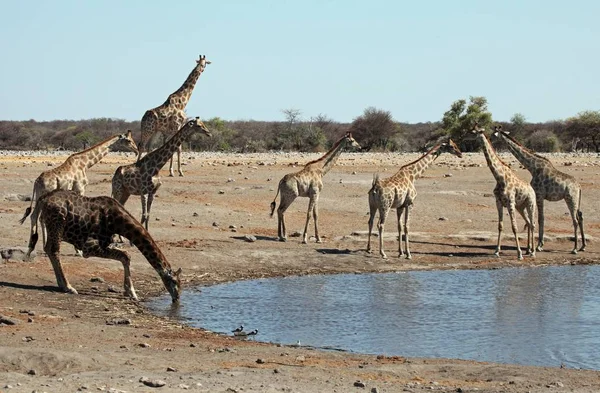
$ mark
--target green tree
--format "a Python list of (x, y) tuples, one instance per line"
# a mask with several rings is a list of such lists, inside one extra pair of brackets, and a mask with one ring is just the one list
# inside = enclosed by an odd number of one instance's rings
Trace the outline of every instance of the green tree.
[(511, 132), (513, 136), (518, 138), (521, 137), (525, 129), (526, 123), (526, 119), (524, 115), (520, 113), (516, 113), (511, 117), (510, 121), (511, 125)]
[(91, 146), (98, 141), (97, 137), (90, 131), (89, 130), (85, 130), (85, 131), (80, 132), (75, 135), (75, 140), (82, 144), (82, 147), (84, 150)]
[(442, 120), (441, 131), (438, 136), (442, 135), (451, 137), (460, 146), (461, 150), (468, 151), (473, 151), (477, 149), (477, 145), (474, 139), (470, 137), (470, 131), (477, 122), (481, 127), (489, 128), (492, 124), (492, 116), (487, 107), (487, 99), (484, 97), (478, 97), (470, 96), (468, 106), (466, 100), (462, 99), (453, 102), (449, 110), (444, 113)]
[(571, 145), (573, 150), (586, 147), (589, 149), (590, 145), (596, 152), (600, 152), (600, 111), (582, 111), (577, 116), (566, 119), (565, 130), (571, 139)]

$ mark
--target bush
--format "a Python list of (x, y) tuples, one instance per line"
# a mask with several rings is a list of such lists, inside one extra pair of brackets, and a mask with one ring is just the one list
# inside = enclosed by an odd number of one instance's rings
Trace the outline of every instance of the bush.
[(531, 149), (538, 152), (557, 152), (561, 150), (560, 148), (561, 144), (557, 136), (552, 132), (548, 130), (540, 130), (535, 132), (527, 139), (526, 146)]

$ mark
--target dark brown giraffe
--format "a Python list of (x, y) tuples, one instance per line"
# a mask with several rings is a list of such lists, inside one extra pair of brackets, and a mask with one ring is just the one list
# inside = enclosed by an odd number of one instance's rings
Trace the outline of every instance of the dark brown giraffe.
[(174, 135), (161, 147), (149, 153), (137, 162), (126, 166), (122, 166), (118, 167), (113, 176), (112, 183), (112, 197), (119, 201), (124, 206), (130, 195), (141, 195), (142, 215), (141, 222), (147, 230), (150, 213), (154, 197), (161, 184), (159, 173), (161, 169), (173, 154), (181, 145), (181, 143), (195, 133), (201, 133), (208, 136), (212, 136), (210, 132), (204, 124), (198, 117), (184, 124), (178, 132)]
[(495, 255), (499, 256), (501, 249), (501, 239), (503, 227), (503, 208), (507, 208), (511, 222), (512, 229), (515, 239), (518, 257), (519, 261), (523, 259), (522, 252), (519, 242), (516, 219), (516, 212), (519, 212), (525, 221), (527, 230), (527, 254), (535, 256), (534, 242), (535, 238), (534, 234), (535, 226), (534, 220), (536, 208), (535, 202), (536, 196), (532, 187), (526, 182), (520, 179), (514, 171), (509, 167), (499, 158), (485, 133), (485, 129), (476, 124), (471, 132), (476, 135), (483, 145), (485, 157), (488, 165), (496, 181), (496, 186), (493, 191), (495, 196), (498, 213), (498, 234), (497, 245)]
[(462, 158), (462, 152), (450, 138), (448, 141), (437, 144), (416, 161), (402, 166), (398, 172), (392, 176), (382, 180), (375, 174), (372, 187), (368, 193), (369, 198), (370, 216), (368, 223), (368, 237), (367, 252), (371, 253), (371, 236), (375, 214), (379, 211), (379, 218), (378, 225), (380, 254), (382, 258), (387, 258), (383, 248), (383, 235), (385, 222), (390, 209), (395, 208), (397, 212), (398, 227), (399, 257), (405, 256), (402, 246), (402, 216), (404, 212), (404, 239), (407, 259), (411, 258), (408, 235), (409, 231), (409, 213), (417, 194), (414, 184), (415, 180), (422, 175), (432, 162), (438, 158), (440, 154), (447, 152)]
[(495, 134), (506, 142), (511, 152), (518, 160), (532, 175), (531, 184), (535, 192), (537, 205), (539, 230), (537, 250), (543, 252), (544, 240), (544, 200), (555, 201), (565, 200), (571, 216), (574, 230), (574, 245), (571, 253), (576, 254), (578, 250), (578, 227), (581, 234), (581, 247), (578, 251), (584, 251), (586, 247), (586, 242), (583, 225), (583, 214), (581, 210), (581, 199), (582, 195), (581, 186), (574, 177), (556, 169), (549, 159), (541, 156), (523, 146), (498, 126), (495, 129)]
[(347, 147), (360, 149), (360, 146), (348, 131), (342, 138), (338, 140), (328, 152), (320, 158), (306, 164), (303, 169), (298, 172), (287, 174), (280, 180), (277, 193), (271, 205), (271, 210), (270, 214), (272, 218), (276, 205), (276, 201), (277, 195), (281, 194), (280, 199), (280, 204), (277, 210), (278, 218), (278, 239), (281, 241), (286, 241), (286, 232), (284, 214), (287, 209), (298, 196), (309, 198), (309, 203), (303, 235), (303, 239), (302, 243), (307, 243), (307, 233), (309, 221), (312, 213), (314, 220), (316, 243), (321, 243), (321, 239), (318, 233), (318, 198), (323, 186), (322, 178), (333, 167), (342, 151)]
[[(191, 96), (196, 83), (206, 66), (210, 61), (206, 60), (206, 56), (200, 56), (196, 62), (197, 64), (188, 76), (180, 88), (168, 96), (167, 100), (161, 105), (155, 108), (146, 111), (141, 120), (141, 139), (139, 145), (138, 161), (140, 160), (142, 153), (146, 151), (152, 136), (161, 131), (165, 139), (177, 132), (183, 125), (187, 118), (184, 110)], [(179, 176), (183, 176), (183, 172), (181, 168), (181, 146), (177, 147), (177, 163)], [(173, 159), (171, 155), (169, 172), (169, 176), (174, 176), (173, 169)]]
[(165, 287), (171, 295), (173, 302), (177, 302), (180, 296), (181, 286), (180, 276), (181, 268), (174, 272), (166, 258), (145, 228), (115, 200), (107, 196), (89, 198), (69, 190), (55, 190), (39, 198), (33, 213), (36, 224), (29, 241), (28, 259), (38, 240), (37, 223), (39, 218), (47, 228), (48, 238), (44, 247), (54, 269), (58, 285), (64, 292), (77, 293), (64, 275), (59, 256), (61, 240), (70, 243), (82, 251), (84, 257), (97, 257), (118, 260), (124, 265), (124, 294), (138, 300), (131, 278), (130, 267), (130, 257), (126, 252), (110, 247), (112, 237), (116, 234), (128, 238), (140, 251), (160, 276)]

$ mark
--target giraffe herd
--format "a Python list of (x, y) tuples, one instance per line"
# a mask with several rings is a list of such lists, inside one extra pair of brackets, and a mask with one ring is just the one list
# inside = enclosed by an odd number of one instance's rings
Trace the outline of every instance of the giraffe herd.
[[(169, 96), (161, 106), (146, 111), (141, 122), (141, 139), (139, 145), (134, 142), (131, 131), (110, 138), (82, 152), (73, 154), (59, 167), (42, 173), (35, 181), (31, 203), (21, 220), (21, 225), (32, 211), (28, 258), (38, 241), (38, 226), (42, 230), (44, 250), (52, 264), (58, 285), (64, 292), (77, 293), (64, 275), (59, 256), (61, 241), (69, 242), (85, 257), (93, 256), (121, 261), (124, 269), (124, 294), (137, 301), (131, 277), (129, 254), (113, 245), (114, 236), (124, 236), (141, 252), (160, 277), (175, 303), (180, 299), (181, 269), (174, 271), (148, 230), (150, 214), (155, 195), (162, 184), (159, 173), (167, 161), (171, 160), (169, 174), (173, 177), (173, 154), (177, 151), (179, 176), (183, 176), (180, 159), (182, 143), (196, 133), (211, 137), (211, 133), (198, 117), (187, 120), (184, 110), (200, 75), (211, 62), (201, 55), (196, 65), (181, 87)], [(499, 158), (483, 128), (475, 124), (471, 132), (481, 142), (488, 166), (497, 183), (494, 192), (498, 213), (498, 238), (495, 255), (500, 255), (504, 208), (508, 209), (519, 261), (523, 258), (517, 231), (516, 211), (523, 217), (527, 231), (526, 255), (535, 256), (535, 251), (542, 251), (544, 243), (544, 200), (553, 201), (565, 200), (573, 221), (575, 239), (572, 254), (586, 249), (581, 208), (581, 187), (573, 177), (557, 170), (549, 160), (524, 147), (498, 126), (492, 134), (506, 143), (510, 151), (532, 175), (531, 185), (527, 183)], [(384, 226), (390, 209), (396, 209), (398, 232), (398, 256), (410, 259), (409, 236), (409, 215), (417, 194), (415, 182), (441, 154), (448, 153), (462, 159), (462, 152), (453, 140), (446, 139), (432, 148), (415, 161), (402, 166), (393, 176), (383, 179), (376, 174), (368, 194), (369, 210), (367, 252), (372, 253), (371, 238), (375, 215), (379, 214), (378, 225), (379, 253), (382, 258), (387, 258), (383, 245)], [(344, 149), (360, 149), (360, 145), (348, 131), (322, 157), (306, 164), (300, 171), (287, 174), (280, 180), (275, 197), (270, 206), (272, 217), (277, 207), (277, 239), (287, 241), (285, 212), (297, 197), (309, 197), (309, 202), (301, 243), (308, 243), (308, 224), (313, 217), (316, 243), (323, 242), (318, 230), (318, 200), (323, 188), (323, 177), (332, 169)], [(118, 148), (137, 153), (137, 162), (117, 167), (112, 179), (112, 196), (87, 197), (83, 195), (87, 184), (86, 170), (98, 162), (111, 150)], [(137, 220), (123, 207), (131, 195), (139, 195), (142, 203), (141, 221)], [(142, 157), (153, 135), (160, 132), (169, 139), (160, 147)], [(534, 246), (536, 209), (539, 229), (537, 248)], [(578, 230), (581, 236), (581, 247), (578, 249)]]

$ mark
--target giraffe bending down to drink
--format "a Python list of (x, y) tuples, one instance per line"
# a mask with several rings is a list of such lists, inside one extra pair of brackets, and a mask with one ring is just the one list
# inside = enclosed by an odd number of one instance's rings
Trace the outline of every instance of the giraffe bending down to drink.
[(417, 160), (401, 167), (397, 173), (385, 179), (380, 179), (378, 175), (374, 175), (373, 184), (368, 193), (370, 216), (368, 223), (368, 237), (367, 252), (372, 254), (371, 243), (371, 236), (375, 214), (379, 211), (379, 219), (378, 224), (380, 256), (387, 259), (383, 246), (383, 235), (385, 222), (390, 209), (395, 208), (397, 212), (398, 228), (399, 258), (405, 255), (402, 247), (402, 216), (404, 212), (404, 239), (407, 259), (411, 258), (409, 246), (409, 213), (417, 195), (414, 183), (436, 159), (443, 153), (450, 153), (462, 159), (462, 154), (459, 147), (449, 138), (448, 141), (437, 144)]
[[(165, 139), (178, 131), (186, 121), (187, 117), (184, 110), (192, 94), (192, 92), (198, 79), (210, 61), (206, 60), (206, 56), (200, 56), (196, 62), (197, 64), (188, 76), (180, 88), (168, 96), (167, 100), (161, 105), (155, 108), (146, 111), (141, 120), (141, 138), (139, 146), (138, 162), (141, 158), (142, 153), (146, 151), (149, 143), (151, 139), (156, 133), (161, 132)], [(181, 168), (181, 156), (182, 148), (178, 145), (177, 152), (177, 164), (179, 176), (183, 176), (183, 172)], [(171, 156), (169, 172), (169, 176), (174, 176), (173, 169), (173, 156)]]
[(161, 169), (173, 154), (181, 145), (182, 142), (196, 133), (201, 133), (208, 136), (212, 136), (210, 132), (204, 124), (198, 117), (184, 124), (178, 132), (174, 135), (161, 147), (149, 153), (140, 160), (135, 163), (125, 166), (118, 167), (112, 179), (112, 196), (124, 206), (130, 195), (141, 195), (142, 215), (141, 222), (148, 231), (148, 225), (150, 213), (154, 197), (161, 184), (159, 173)]
[(581, 234), (581, 247), (578, 251), (584, 251), (586, 246), (583, 224), (583, 214), (581, 210), (581, 201), (582, 193), (581, 186), (574, 177), (556, 169), (549, 159), (541, 156), (523, 146), (510, 136), (508, 132), (502, 131), (501, 126), (496, 126), (494, 134), (506, 142), (511, 152), (518, 160), (532, 175), (531, 185), (535, 191), (538, 214), (538, 222), (539, 230), (537, 251), (543, 251), (544, 241), (544, 200), (555, 201), (565, 200), (572, 219), (574, 231), (574, 245), (571, 253), (576, 254), (578, 250), (578, 227)]
[[(56, 189), (71, 190), (83, 195), (88, 182), (86, 170), (96, 164), (112, 150), (127, 150), (135, 153), (139, 153), (136, 144), (132, 137), (132, 133), (129, 129), (127, 133), (115, 135), (81, 152), (75, 153), (68, 157), (64, 163), (57, 167), (42, 173), (35, 179), (31, 203), (24, 215), (19, 221), (22, 225), (32, 211), (32, 207), (35, 201), (47, 193)], [(35, 221), (32, 215), (31, 222), (31, 229), (30, 234), (32, 234)], [(45, 230), (42, 224), (42, 230), (43, 242), (45, 245)]]
[(495, 255), (499, 256), (501, 249), (501, 239), (503, 227), (503, 207), (507, 208), (511, 222), (512, 230), (515, 237), (516, 246), (519, 260), (523, 259), (517, 232), (516, 213), (518, 211), (525, 221), (527, 232), (527, 254), (535, 257), (534, 240), (534, 236), (535, 224), (534, 219), (536, 208), (536, 195), (531, 185), (519, 178), (516, 173), (499, 158), (485, 133), (484, 128), (480, 127), (476, 124), (471, 132), (476, 135), (483, 145), (485, 157), (488, 165), (497, 183), (494, 192), (498, 213), (498, 237)]
[(135, 245), (161, 277), (163, 284), (170, 294), (174, 303), (179, 301), (181, 288), (180, 269), (174, 272), (166, 258), (150, 235), (138, 221), (120, 204), (112, 198), (105, 196), (89, 198), (72, 191), (55, 190), (39, 198), (33, 213), (35, 220), (35, 231), (30, 235), (28, 259), (38, 240), (37, 223), (39, 218), (48, 230), (48, 238), (44, 248), (53, 266), (58, 285), (64, 292), (77, 293), (64, 275), (59, 256), (61, 240), (70, 243), (82, 251), (84, 257), (95, 257), (118, 260), (124, 265), (124, 294), (138, 301), (131, 277), (130, 268), (130, 257), (126, 252), (110, 247), (113, 234), (125, 236)]
[(283, 241), (287, 240), (284, 214), (287, 209), (298, 196), (309, 198), (309, 203), (303, 235), (303, 244), (307, 244), (307, 232), (310, 218), (312, 213), (314, 221), (316, 242), (321, 244), (322, 240), (318, 232), (318, 199), (323, 187), (322, 179), (334, 165), (342, 151), (348, 147), (360, 149), (360, 146), (352, 136), (349, 131), (342, 138), (338, 140), (328, 152), (320, 158), (306, 164), (303, 169), (298, 172), (287, 174), (280, 180), (277, 192), (273, 201), (270, 206), (271, 208), (270, 216), (272, 217), (274, 213), (276, 205), (276, 198), (280, 194), (280, 203), (277, 210), (278, 224), (278, 240)]

